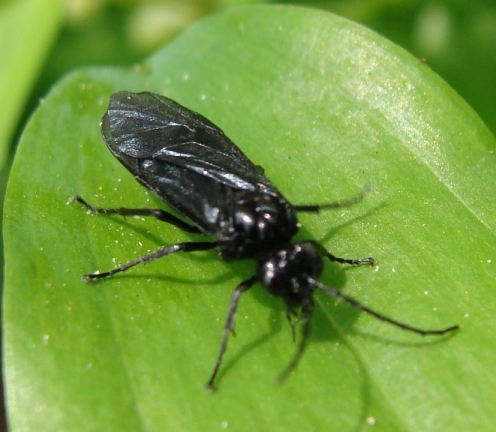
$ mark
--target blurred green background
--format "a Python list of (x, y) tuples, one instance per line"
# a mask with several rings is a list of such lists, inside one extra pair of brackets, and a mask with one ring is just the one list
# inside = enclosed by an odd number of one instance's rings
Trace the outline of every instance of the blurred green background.
[(15, 147), (24, 126), (32, 112), (55, 83), (70, 71), (89, 65), (131, 66), (139, 62), (202, 16), (230, 7), (243, 4), (266, 3), (298, 4), (327, 10), (363, 24), (408, 50), (416, 56), (423, 59), (469, 103), (494, 133), (496, 129), (496, 2), (492, 0), (465, 1), (375, 0), (282, 1), (262, 2), (251, 0), (52, 0), (0, 0), (0, 196), (2, 200)]
[[(54, 83), (70, 71), (86, 65), (103, 65), (130, 66), (139, 62), (199, 18), (225, 8), (243, 4), (266, 3), (298, 4), (327, 10), (363, 24), (408, 50), (416, 56), (423, 59), (471, 105), (492, 131), (496, 131), (496, 2), (492, 0), (480, 0), (473, 2), (458, 0), (443, 1), (397, 0), (372, 0), (282, 1), (262, 2), (253, 0), (113, 0), (3, 0), (0, 11), (0, 53), (3, 71), (0, 71), (2, 93), (0, 113), (10, 124), (0, 123), (0, 143), (6, 152), (13, 148), (26, 121), (32, 111)], [(11, 38), (24, 39), (24, 45), (7, 42)], [(12, 9), (20, 10), (16, 16)]]

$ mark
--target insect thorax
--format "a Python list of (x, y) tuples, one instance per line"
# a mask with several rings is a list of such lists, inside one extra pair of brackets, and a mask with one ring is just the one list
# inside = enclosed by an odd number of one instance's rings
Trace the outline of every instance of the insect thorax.
[(221, 257), (226, 260), (234, 260), (257, 257), (261, 253), (290, 243), (292, 237), (298, 230), (296, 214), (292, 206), (281, 196), (245, 192), (243, 199), (237, 199), (231, 209), (231, 221), (224, 234), (224, 239), (220, 242), (219, 249)]

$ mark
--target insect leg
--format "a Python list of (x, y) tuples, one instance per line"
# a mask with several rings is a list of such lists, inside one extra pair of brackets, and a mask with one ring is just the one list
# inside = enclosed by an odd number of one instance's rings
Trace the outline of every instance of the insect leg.
[[(295, 326), (295, 321), (297, 321), (297, 314), (295, 310), (288, 306), (286, 309), (286, 317), (291, 327), (292, 333), (292, 337), (294, 343), (296, 339)], [(296, 319), (292, 318), (296, 316)]]
[(153, 217), (159, 220), (170, 224), (186, 232), (193, 233), (201, 233), (201, 231), (196, 227), (185, 222), (171, 214), (160, 209), (148, 208), (106, 208), (96, 207), (89, 204), (80, 196), (75, 196), (71, 198), (70, 203), (75, 201), (81, 203), (88, 211), (99, 214), (117, 214), (123, 216), (138, 216)]
[(227, 348), (227, 345), (230, 333), (234, 331), (235, 317), (240, 298), (243, 293), (249, 289), (252, 285), (258, 281), (258, 276), (252, 276), (251, 278), (244, 281), (237, 287), (232, 296), (227, 318), (224, 328), (224, 330), (220, 350), (211, 376), (205, 387), (210, 393), (213, 389), (213, 384), (217, 375)]
[(366, 264), (375, 265), (375, 261), (373, 257), (362, 258), (356, 259), (349, 259), (337, 257), (325, 249), (322, 245), (315, 241), (311, 241), (311, 242), (319, 252), (323, 256), (334, 262), (338, 262), (342, 264), (354, 264), (352, 265)]
[(451, 326), (443, 329), (439, 329), (427, 330), (415, 327), (409, 325), (383, 315), (371, 309), (352, 298), (335, 289), (322, 284), (316, 280), (309, 278), (308, 281), (313, 285), (331, 296), (336, 297), (341, 299), (356, 309), (367, 313), (382, 321), (386, 322), (402, 329), (410, 331), (422, 335), (441, 335), (459, 329), (458, 325)]
[(348, 207), (359, 203), (363, 200), (366, 195), (373, 191), (373, 184), (369, 183), (364, 186), (359, 194), (351, 198), (337, 201), (332, 203), (311, 205), (295, 205), (294, 207), (297, 212), (306, 212), (315, 213), (321, 210), (326, 209), (332, 209), (344, 207)]
[(202, 251), (212, 249), (217, 246), (217, 242), (186, 242), (177, 244), (164, 247), (150, 254), (138, 258), (122, 265), (109, 271), (101, 273), (88, 274), (83, 276), (83, 280), (87, 282), (111, 276), (117, 273), (125, 271), (134, 266), (140, 264), (145, 264), (179, 251), (185, 252)]
[(305, 349), (307, 340), (310, 333), (310, 325), (311, 321), (312, 313), (314, 309), (314, 303), (312, 298), (308, 298), (305, 304), (303, 305), (301, 315), (301, 319), (303, 322), (302, 336), (299, 344), (297, 349), (290, 362), (287, 366), (277, 378), (277, 383), (280, 384), (284, 381), (295, 368), (298, 364)]

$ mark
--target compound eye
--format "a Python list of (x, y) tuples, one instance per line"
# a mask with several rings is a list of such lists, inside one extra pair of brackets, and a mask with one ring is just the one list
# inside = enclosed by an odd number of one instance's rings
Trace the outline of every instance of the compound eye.
[(289, 279), (287, 274), (287, 270), (284, 261), (274, 258), (261, 263), (259, 270), (259, 273), (261, 277), (261, 282), (272, 295), (278, 296), (282, 296), (288, 288)]

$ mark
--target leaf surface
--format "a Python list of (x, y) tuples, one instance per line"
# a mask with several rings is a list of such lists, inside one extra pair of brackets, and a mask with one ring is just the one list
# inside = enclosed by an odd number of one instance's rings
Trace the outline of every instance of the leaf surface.
[[(4, 306), (4, 347), (9, 417), (12, 430), (162, 431), (167, 430), (335, 430), (418, 431), (492, 430), (496, 389), (494, 374), (495, 244), (495, 139), (474, 112), (426, 65), (369, 30), (330, 14), (302, 8), (257, 6), (230, 10), (199, 22), (135, 70), (104, 68), (80, 70), (57, 85), (38, 109), (23, 134), (8, 187), (5, 215), (6, 280)], [(346, 268), (329, 263), (320, 281), (336, 287), (382, 313), (420, 327), (436, 329), (459, 323), (461, 331), (447, 338), (423, 337), (398, 330), (319, 293), (309, 345), (297, 370), (279, 387), (273, 383), (295, 350), (282, 303), (256, 285), (242, 298), (236, 326), (213, 396), (206, 395), (203, 389), (216, 357), (230, 297), (236, 285), (253, 274), (252, 262), (223, 263), (211, 252), (172, 256), (96, 284), (82, 284), (82, 274), (108, 269), (165, 245), (197, 238), (155, 221), (88, 215), (78, 204), (66, 205), (70, 196), (78, 193), (94, 205), (113, 207), (162, 206), (109, 154), (97, 128), (112, 92), (123, 89), (133, 91), (151, 90), (174, 99), (218, 124), (294, 204), (312, 204), (353, 196), (366, 182), (374, 181), (376, 192), (355, 208), (301, 215), (302, 228), (296, 239), (315, 238), (336, 255), (353, 258), (373, 255), (379, 267)]]

